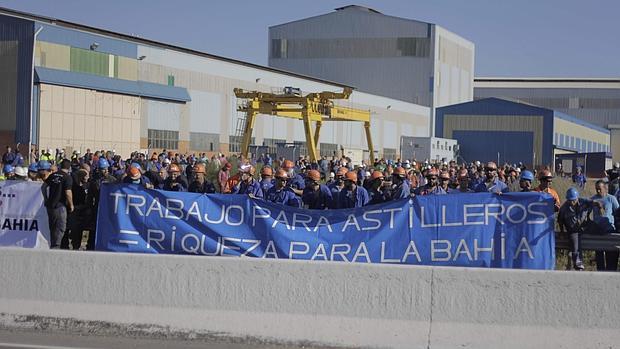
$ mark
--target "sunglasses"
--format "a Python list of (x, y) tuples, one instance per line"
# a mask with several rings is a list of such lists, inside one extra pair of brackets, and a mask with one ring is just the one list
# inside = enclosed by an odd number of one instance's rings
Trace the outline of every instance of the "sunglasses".
[(485, 171), (490, 172), (496, 171), (498, 169), (494, 168), (485, 168)]

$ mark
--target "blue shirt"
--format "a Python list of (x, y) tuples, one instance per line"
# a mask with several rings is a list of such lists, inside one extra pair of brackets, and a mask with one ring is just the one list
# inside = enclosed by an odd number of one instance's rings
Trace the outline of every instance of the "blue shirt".
[(288, 182), (288, 186), (293, 189), (296, 189), (301, 190), (305, 189), (305, 181), (303, 177), (301, 175), (297, 174)]
[(296, 207), (301, 207), (301, 202), (292, 190), (288, 188), (286, 188), (279, 190), (274, 186), (268, 190), (265, 194), (265, 199), (270, 202), (282, 204), (287, 206)]
[(333, 199), (331, 191), (326, 186), (321, 184), (316, 192), (311, 190), (310, 187), (306, 187), (303, 191), (302, 198), (302, 203), (310, 209), (314, 209), (321, 210), (332, 207), (333, 203), (332, 204)]
[(397, 200), (401, 199), (410, 198), (411, 195), (410, 188), (409, 184), (407, 182), (403, 182), (403, 183), (391, 189), (391, 199), (393, 200)]
[(487, 188), (487, 184), (486, 181), (484, 181), (476, 186), (475, 191), (476, 192), (490, 192), (494, 193), (499, 192), (505, 193), (509, 192), (508, 186), (497, 178), (495, 178), (491, 186)]
[(376, 190), (372, 188), (368, 190), (369, 198), (369, 205), (372, 205), (382, 203), (389, 201), (389, 197), (386, 193), (381, 190)]
[(272, 179), (262, 179), (259, 184), (260, 184), (261, 188), (263, 191), (263, 193), (266, 193), (270, 188), (274, 186), (274, 180)]
[(346, 208), (356, 208), (366, 206), (369, 202), (369, 196), (367, 190), (358, 185), (354, 191), (350, 191), (345, 188), (339, 193), (337, 207), (341, 209)]
[(603, 231), (601, 233), (607, 233), (615, 231), (614, 217), (614, 213), (620, 206), (618, 202), (617, 198), (609, 194), (605, 195), (607, 196), (602, 197), (598, 195), (594, 195), (591, 199), (595, 201), (601, 202), (603, 204), (604, 214), (602, 215), (599, 209), (593, 209), (593, 219)]
[(438, 185), (432, 188), (430, 186), (426, 185), (424, 186), (419, 188), (419, 189), (416, 193), (416, 195), (424, 196), (425, 195), (444, 195), (449, 194), (442, 187), (438, 186)]
[(250, 183), (244, 182), (242, 182), (236, 186), (232, 193), (235, 194), (241, 194), (252, 195), (257, 198), (264, 198), (263, 191), (260, 185), (256, 180), (252, 180)]
[(134, 182), (129, 176), (125, 176), (127, 177), (124, 177), (122, 183), (132, 184), (136, 184), (146, 187), (146, 184), (151, 184), (151, 182), (147, 177), (143, 176), (141, 176), (138, 180), (137, 179), (138, 183), (134, 183)]

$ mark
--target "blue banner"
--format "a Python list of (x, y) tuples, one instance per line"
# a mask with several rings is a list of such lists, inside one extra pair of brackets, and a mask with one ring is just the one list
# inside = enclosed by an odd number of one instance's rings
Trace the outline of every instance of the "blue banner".
[(488, 194), (488, 193), (423, 196), (355, 209), (321, 211), (292, 208), (241, 195), (207, 195), (146, 190), (133, 185), (102, 185), (97, 226), (97, 250), (105, 251), (275, 258), (356, 262), (479, 267), (553, 269), (555, 264), (555, 253), (553, 199), (548, 194), (530, 193)]

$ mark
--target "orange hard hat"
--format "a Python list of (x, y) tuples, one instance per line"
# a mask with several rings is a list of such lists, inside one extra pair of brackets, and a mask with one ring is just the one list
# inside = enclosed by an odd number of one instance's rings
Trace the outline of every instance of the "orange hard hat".
[(311, 170), (307, 172), (307, 178), (308, 178), (314, 181), (320, 181), (320, 172), (316, 170)]
[(468, 172), (466, 169), (461, 169), (458, 175), (459, 180), (460, 179), (469, 179)]
[(393, 174), (403, 176), (407, 175), (406, 174), (406, 170), (402, 167), (399, 166), (394, 169)]
[(176, 164), (171, 164), (169, 167), (168, 172), (174, 173), (175, 172), (180, 172), (180, 169), (178, 165)]
[(345, 174), (345, 180), (349, 180), (355, 182), (357, 182), (357, 175), (354, 171), (350, 171)]
[(261, 175), (264, 176), (273, 176), (273, 170), (272, 168), (268, 166), (264, 166), (261, 170)]
[(450, 176), (448, 172), (444, 171), (441, 172), (439, 177), (443, 179), (450, 179)]
[(285, 160), (282, 165), (282, 168), (289, 169), (293, 168), (294, 167), (294, 163), (290, 160)]
[(543, 170), (539, 172), (538, 178), (539, 180), (547, 178), (553, 178), (553, 176), (549, 170)]
[(344, 167), (339, 167), (336, 174), (338, 176), (343, 176), (347, 173), (349, 172), (347, 168), (343, 166)]
[(141, 177), (141, 173), (139, 169), (135, 167), (131, 166), (129, 172), (129, 174), (130, 178), (135, 180)]
[(433, 168), (429, 169), (426, 175), (426, 177), (430, 177), (434, 176), (437, 177), (438, 175), (438, 170), (436, 168)]
[(194, 171), (194, 173), (206, 173), (206, 168), (204, 164), (203, 163), (199, 163), (195, 165), (193, 169)]
[(382, 179), (385, 177), (381, 171), (374, 171), (371, 175), (371, 180)]
[(275, 177), (277, 178), (286, 179), (288, 178), (288, 174), (285, 170), (281, 169), (278, 169), (276, 172)]

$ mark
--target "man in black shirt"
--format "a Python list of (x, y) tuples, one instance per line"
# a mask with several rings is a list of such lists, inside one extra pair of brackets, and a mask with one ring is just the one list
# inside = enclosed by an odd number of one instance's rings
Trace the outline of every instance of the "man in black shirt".
[(72, 195), (73, 203), (75, 208), (73, 213), (68, 215), (68, 222), (69, 234), (65, 234), (60, 247), (68, 248), (69, 238), (71, 239), (71, 245), (73, 250), (78, 250), (81, 246), (83, 232), (84, 230), (94, 226), (92, 222), (92, 213), (90, 205), (88, 205), (86, 199), (88, 195), (88, 191), (90, 182), (90, 177), (88, 171), (85, 169), (79, 169), (74, 176), (75, 180), (72, 186)]
[(73, 212), (72, 187), (73, 182), (70, 173), (71, 163), (68, 159), (61, 160), (60, 170), (48, 176), (45, 181), (46, 191), (45, 189), (46, 197), (45, 204), (47, 208), (50, 228), (51, 244), (51, 249), (59, 248), (64, 234), (66, 230), (67, 214)]

